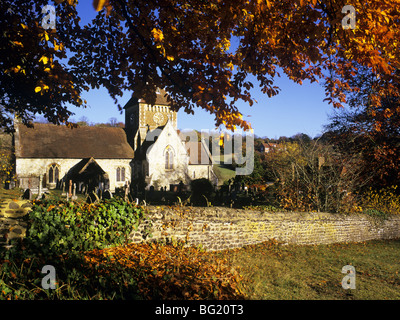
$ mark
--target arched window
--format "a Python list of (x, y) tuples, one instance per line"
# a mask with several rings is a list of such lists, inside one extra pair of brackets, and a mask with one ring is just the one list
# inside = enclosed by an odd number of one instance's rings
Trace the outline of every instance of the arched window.
[(120, 180), (121, 176), (121, 169), (118, 167), (116, 170), (116, 181), (122, 181)]
[(165, 169), (168, 170), (173, 169), (173, 163), (174, 159), (173, 150), (169, 147), (167, 147), (165, 153)]
[(125, 181), (125, 168), (123, 167), (118, 167), (116, 170), (116, 180), (117, 182), (124, 181)]
[(125, 181), (125, 169), (123, 166), (121, 169), (121, 181)]
[(57, 164), (53, 164), (49, 166), (48, 173), (48, 182), (51, 183), (57, 183), (59, 179), (60, 169), (58, 165)]

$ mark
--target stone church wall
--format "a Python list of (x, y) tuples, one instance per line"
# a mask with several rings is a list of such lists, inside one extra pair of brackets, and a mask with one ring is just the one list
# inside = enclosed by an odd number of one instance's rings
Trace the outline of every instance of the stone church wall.
[[(188, 157), (186, 151), (173, 126), (169, 124), (167, 124), (164, 129), (159, 135), (156, 141), (148, 152), (149, 173), (148, 173), (151, 178), (148, 187), (153, 186), (157, 189), (161, 187), (167, 187), (168, 190), (170, 184), (177, 184), (181, 181), (186, 184), (189, 182), (187, 169)], [(173, 154), (173, 169), (165, 169), (165, 153), (167, 147)]]
[(188, 168), (188, 172), (191, 179), (196, 179), (205, 178), (211, 180), (213, 183), (213, 180), (215, 180), (214, 176), (215, 176), (212, 171), (212, 167), (208, 165), (199, 164), (197, 165), (189, 165)]
[[(215, 207), (204, 208), (196, 207), (181, 207), (177, 208), (161, 207), (147, 207), (149, 220), (141, 224), (138, 230), (131, 233), (130, 238), (132, 242), (138, 243), (143, 241), (160, 240), (165, 241), (184, 240), (188, 246), (201, 246), (207, 250), (220, 250), (239, 247), (274, 239), (285, 243), (304, 244), (324, 244), (342, 242), (359, 242), (376, 239), (395, 239), (400, 238), (400, 216), (391, 216), (387, 219), (375, 218), (366, 215), (358, 214), (350, 215), (322, 213), (271, 213)], [(144, 240), (143, 235), (149, 232), (153, 235)]]
[[(16, 164), (17, 180), (19, 180), (19, 186), (24, 189), (29, 187), (27, 183), (29, 176), (33, 180), (39, 177), (40, 174), (45, 174), (51, 164), (58, 164), (60, 169), (60, 178), (64, 177), (69, 170), (75, 165), (83, 159), (71, 159), (49, 158), (32, 159), (24, 158), (16, 158)], [(130, 164), (132, 160), (130, 159), (95, 159), (102, 169), (109, 175), (110, 183), (110, 189), (113, 193), (116, 187), (120, 187), (124, 185), (125, 181), (117, 182), (116, 179), (116, 171), (117, 167), (125, 167), (125, 180), (130, 182), (131, 176), (131, 168)], [(37, 183), (32, 181), (32, 187), (37, 187)]]

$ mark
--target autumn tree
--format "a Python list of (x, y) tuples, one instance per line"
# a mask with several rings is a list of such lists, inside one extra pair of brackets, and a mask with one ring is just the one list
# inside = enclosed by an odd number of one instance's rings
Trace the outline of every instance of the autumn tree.
[(0, 3), (0, 90), (0, 103), (2, 110), (0, 117), (0, 126), (10, 129), (15, 114), (26, 124), (30, 124), (34, 119), (34, 115), (41, 115), (49, 121), (57, 124), (68, 123), (68, 119), (72, 112), (66, 108), (67, 103), (80, 107), (83, 103), (80, 94), (84, 87), (82, 82), (74, 75), (73, 67), (61, 61), (66, 58), (66, 52), (69, 41), (74, 34), (74, 28), (78, 23), (78, 18), (74, 5), (66, 3), (57, 5), (57, 30), (45, 30), (41, 25), (42, 16), (41, 11), (43, 7), (47, 5), (47, 1), (11, 1), (5, 0)]
[[(81, 96), (82, 91), (92, 88), (105, 87), (117, 105), (124, 91), (128, 90), (154, 103), (156, 86), (165, 88), (170, 95), (173, 108), (192, 113), (197, 106), (215, 115), (215, 124), (234, 129), (236, 125), (249, 130), (250, 124), (245, 121), (237, 107), (238, 100), (254, 104), (251, 89), (256, 85), (270, 98), (281, 91), (274, 82), (280, 70), (296, 83), (306, 81), (322, 83), (325, 87), (328, 102), (337, 108), (346, 102), (347, 93), (362, 90), (351, 82), (361, 66), (368, 68), (376, 79), (375, 91), (371, 98), (371, 105), (379, 107), (383, 95), (399, 96), (399, 79), (396, 71), (399, 67), (399, 0), (389, 0), (359, 1), (351, 1), (356, 13), (355, 29), (349, 29), (341, 22), (347, 16), (342, 11), (346, 1), (294, 0), (289, 1), (273, 0), (215, 0), (209, 1), (149, 0), (94, 0), (93, 5), (98, 12), (92, 23), (80, 25), (75, 0), (55, 1), (56, 30), (46, 30), (41, 27), (41, 9), (48, 1), (5, 0), (0, 3), (0, 26), (2, 31), (0, 41), (1, 68), (0, 81), (0, 103), (6, 111), (0, 118), (3, 127), (11, 124), (10, 118), (5, 115), (16, 112), (26, 124), (32, 114), (41, 113), (52, 122), (59, 123), (66, 122), (71, 112), (65, 107), (68, 103), (78, 106), (84, 106)], [(255, 76), (258, 83), (249, 82), (249, 75)]]
[(363, 176), (369, 181), (368, 185), (375, 188), (380, 188), (400, 184), (400, 117), (396, 110), (399, 104), (398, 99), (392, 98), (385, 98), (380, 107), (372, 107), (369, 105), (359, 107), (334, 113), (330, 118), (330, 122), (327, 126), (323, 138), (336, 146), (338, 150), (350, 157), (355, 154), (359, 154), (363, 160)]
[(271, 172), (275, 178), (276, 186), (276, 192), (282, 207), (289, 210), (336, 212), (351, 211), (353, 207), (357, 204), (357, 198), (358, 192), (365, 182), (361, 179), (362, 171), (361, 158), (356, 153), (351, 158), (335, 149), (333, 145), (323, 143), (318, 139), (310, 141), (304, 140), (293, 142), (284, 143), (281, 149), (276, 152), (267, 155), (266, 160), (268, 166), (267, 170)]

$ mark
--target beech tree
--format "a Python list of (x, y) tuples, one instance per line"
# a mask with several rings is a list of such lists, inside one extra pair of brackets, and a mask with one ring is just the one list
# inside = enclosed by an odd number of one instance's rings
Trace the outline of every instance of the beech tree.
[[(32, 114), (41, 113), (53, 123), (68, 123), (69, 113), (66, 103), (84, 107), (86, 102), (81, 99), (82, 91), (92, 88), (105, 87), (118, 106), (123, 91), (128, 90), (154, 103), (156, 87), (164, 87), (170, 96), (173, 107), (193, 114), (195, 107), (203, 108), (215, 116), (215, 124), (231, 129), (238, 126), (248, 131), (250, 124), (243, 119), (236, 103), (240, 100), (253, 105), (254, 101), (251, 91), (256, 85), (270, 98), (281, 91), (273, 82), (281, 70), (293, 81), (300, 84), (306, 80), (323, 83), (327, 101), (338, 108), (343, 105), (349, 92), (356, 92), (362, 89), (350, 81), (356, 76), (360, 66), (368, 68), (374, 78), (374, 92), (370, 96), (371, 106), (380, 107), (382, 95), (399, 96), (399, 70), (400, 56), (399, 0), (351, 1), (356, 13), (355, 20), (343, 9), (346, 4), (344, 0), (321, 1), (317, 0), (189, 0), (134, 0), (94, 0), (93, 6), (98, 12), (93, 22), (80, 26), (76, 0), (55, 1), (56, 26), (54, 30), (42, 29), (40, 22), (43, 16), (41, 11), (48, 1), (5, 0), (0, 3), (0, 56), (0, 103), (3, 109), (0, 120), (3, 127), (12, 124), (7, 114), (16, 112), (26, 124)], [(256, 76), (257, 83), (249, 82), (249, 75)], [(348, 21), (355, 27), (348, 28)]]
[(331, 116), (331, 122), (326, 127), (326, 131), (323, 136), (324, 140), (335, 144), (338, 150), (349, 157), (359, 154), (362, 159), (362, 172), (363, 180), (368, 181), (368, 186), (379, 188), (400, 184), (400, 116), (396, 110), (399, 104), (398, 99), (390, 98), (385, 98), (380, 107), (372, 108), (368, 106), (362, 107), (352, 110), (344, 110), (336, 113)]

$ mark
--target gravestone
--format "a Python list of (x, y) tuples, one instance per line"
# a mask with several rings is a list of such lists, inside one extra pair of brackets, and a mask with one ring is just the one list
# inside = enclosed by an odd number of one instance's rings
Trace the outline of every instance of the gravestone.
[(130, 191), (130, 187), (129, 182), (126, 182), (125, 187), (125, 193), (124, 197), (125, 201), (129, 201), (129, 200), (128, 196)]
[(64, 196), (67, 196), (67, 193), (65, 191), (65, 183), (63, 180), (62, 185), (62, 194), (60, 195)]
[(69, 186), (68, 193), (68, 197), (69, 199), (72, 195), (72, 180), (69, 180)]
[(39, 175), (38, 186), (38, 192), (37, 199), (41, 199), (40, 198), (42, 194), (42, 175)]
[(22, 197), (24, 199), (28, 200), (32, 200), (33, 196), (32, 197), (32, 192), (29, 188), (27, 189), (26, 189)]
[(76, 183), (74, 183), (73, 186), (73, 193), (71, 199), (72, 200), (77, 200), (76, 191)]

